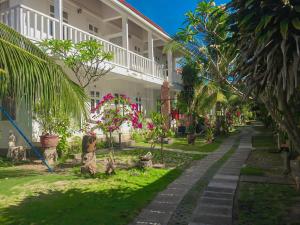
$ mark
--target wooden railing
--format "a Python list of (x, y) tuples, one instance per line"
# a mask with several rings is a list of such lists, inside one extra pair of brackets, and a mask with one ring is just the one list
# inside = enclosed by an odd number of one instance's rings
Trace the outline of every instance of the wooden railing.
[(72, 42), (77, 43), (86, 40), (94, 39), (100, 42), (103, 46), (105, 51), (112, 52), (114, 57), (110, 63), (130, 69), (162, 80), (166, 78), (165, 68), (164, 66), (133, 52), (128, 51), (124, 48), (103, 39), (66, 23), (62, 23), (62, 27), (60, 27), (59, 20), (23, 5), (19, 5), (19, 6), (8, 9), (2, 12), (0, 10), (0, 21), (8, 25), (30, 39), (37, 41), (45, 39), (57, 39), (72, 40)]

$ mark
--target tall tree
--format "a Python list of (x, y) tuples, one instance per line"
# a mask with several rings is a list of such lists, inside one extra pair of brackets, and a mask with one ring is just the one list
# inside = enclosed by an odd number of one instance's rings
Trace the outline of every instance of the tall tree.
[(300, 83), (300, 51), (299, 47), (300, 33), (300, 2), (295, 0), (233, 0), (228, 6), (228, 12), (230, 12), (228, 23), (231, 33), (230, 43), (232, 47), (230, 51), (232, 55), (236, 56), (236, 65), (235, 76), (238, 81), (245, 84), (247, 91), (260, 99), (264, 104), (273, 118), (288, 135), (288, 137), (296, 148), (300, 153), (299, 107)]
[(50, 109), (54, 105), (60, 106), (59, 108), (70, 114), (78, 116), (83, 112), (85, 112), (85, 106), (86, 96), (83, 89), (75, 83), (69, 79), (67, 75), (63, 72), (62, 68), (58, 65), (29, 40), (17, 32), (0, 22), (0, 74), (1, 78), (0, 87), (0, 98), (12, 97), (18, 101), (16, 102), (24, 102), (29, 109), (38, 101), (43, 101), (44, 103), (45, 110)]

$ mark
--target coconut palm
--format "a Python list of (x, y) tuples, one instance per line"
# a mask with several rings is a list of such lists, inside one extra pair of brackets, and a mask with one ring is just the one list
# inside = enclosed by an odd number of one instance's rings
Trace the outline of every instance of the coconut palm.
[(54, 105), (66, 112), (75, 115), (79, 115), (86, 110), (85, 109), (86, 96), (83, 89), (71, 80), (67, 76), (59, 65), (58, 65), (44, 53), (32, 42), (4, 24), (0, 23), (0, 95), (1, 99), (9, 97), (14, 99), (19, 103), (24, 103), (29, 109), (36, 103), (40, 101), (44, 102), (43, 106), (46, 110), (50, 109)]
[(299, 111), (297, 108), (299, 104), (300, 70), (300, 50), (299, 46), (300, 34), (300, 2), (295, 0), (233, 0), (229, 5), (228, 10), (231, 14), (228, 21), (232, 34), (231, 42), (233, 55), (238, 54), (236, 58), (237, 68), (235, 74), (239, 81), (246, 84), (247, 91), (262, 100), (272, 117), (282, 129), (288, 133), (289, 138), (293, 143), (297, 150), (300, 151)]

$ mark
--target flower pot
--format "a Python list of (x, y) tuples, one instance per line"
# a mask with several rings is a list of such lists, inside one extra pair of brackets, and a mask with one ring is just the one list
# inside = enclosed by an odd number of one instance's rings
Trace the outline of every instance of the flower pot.
[(56, 148), (58, 144), (59, 141), (59, 137), (56, 135), (42, 135), (41, 137), (40, 135), (40, 140), (42, 148)]

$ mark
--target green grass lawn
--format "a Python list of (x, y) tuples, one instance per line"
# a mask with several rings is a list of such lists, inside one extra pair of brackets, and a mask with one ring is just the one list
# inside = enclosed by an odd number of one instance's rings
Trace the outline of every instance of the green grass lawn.
[[(20, 225), (64, 225), (68, 224), (77, 225), (95, 224), (100, 225), (124, 225), (129, 223), (139, 212), (144, 207), (151, 201), (158, 192), (164, 190), (168, 184), (178, 177), (186, 166), (193, 160), (200, 159), (204, 156), (186, 154), (170, 152), (165, 152), (165, 158), (166, 168), (160, 169), (149, 169), (143, 170), (131, 167), (125, 168), (121, 167), (137, 160), (139, 156), (149, 152), (145, 150), (134, 150), (130, 151), (118, 151), (115, 153), (119, 168), (116, 175), (112, 176), (107, 176), (103, 174), (103, 166), (101, 162), (107, 155), (101, 151), (97, 157), (100, 161), (99, 166), (101, 173), (94, 178), (90, 178), (82, 176), (79, 171), (79, 167), (68, 169), (64, 171), (52, 174), (39, 170), (25, 169), (23, 165), (13, 167), (9, 163), (3, 162), (0, 166), (0, 225), (9, 225), (13, 224)], [(154, 163), (161, 162), (160, 153), (158, 150), (152, 152), (154, 157)]]
[(300, 197), (300, 195), (293, 187), (286, 185), (264, 184), (255, 184), (243, 183), (240, 185), (239, 198), (239, 225), (280, 225), (287, 224), (284, 218), (288, 217), (288, 209), (295, 203), (295, 199)]
[[(238, 214), (239, 218), (238, 225), (269, 225), (298, 224), (300, 223), (286, 223), (290, 216), (289, 214), (291, 206), (292, 208), (300, 197), (300, 193), (296, 191), (295, 187), (285, 184), (255, 183), (241, 182), (239, 186), (239, 209)], [(246, 163), (246, 167), (242, 168), (241, 173), (242, 175), (253, 176), (262, 176), (272, 178), (275, 183), (277, 178), (283, 178), (283, 160), (280, 153), (274, 152), (274, 142), (271, 134), (266, 136), (267, 130), (260, 127), (259, 131), (261, 132), (263, 136), (258, 135), (253, 137), (253, 146), (258, 148), (260, 148), (252, 151)]]
[[(203, 137), (197, 137), (196, 140), (195, 144), (193, 145), (187, 143), (187, 138), (185, 137), (177, 137), (173, 138), (174, 142), (171, 144), (165, 144), (164, 146), (165, 148), (178, 149), (186, 151), (208, 152), (212, 152), (216, 150), (227, 136), (223, 135), (225, 136), (218, 136), (213, 143), (209, 144), (206, 141)], [(136, 142), (136, 146), (143, 147), (150, 147), (150, 143), (142, 142)], [(238, 133), (238, 131), (236, 130), (229, 135), (232, 135)], [(159, 148), (160, 146), (158, 143), (155, 147)]]

